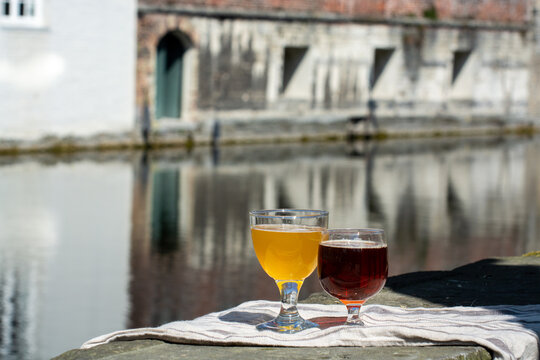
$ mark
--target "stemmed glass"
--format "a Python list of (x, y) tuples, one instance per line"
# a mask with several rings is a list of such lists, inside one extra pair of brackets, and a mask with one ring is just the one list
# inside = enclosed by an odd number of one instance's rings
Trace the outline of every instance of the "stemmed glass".
[(347, 307), (348, 315), (345, 325), (364, 325), (360, 317), (360, 309), (367, 299), (378, 293), (384, 286), (388, 273), (387, 246), (383, 229), (330, 229), (325, 232), (323, 241), (319, 244), (318, 259), (318, 276), (323, 289), (332, 296), (337, 298)]
[(327, 229), (328, 217), (328, 211), (318, 210), (278, 209), (272, 210), (259, 210), (250, 212), (251, 234), (255, 252), (260, 264), (266, 273), (275, 280), (281, 295), (281, 309), (279, 315), (273, 320), (257, 325), (257, 329), (262, 330), (266, 329), (284, 333), (293, 333), (319, 325), (302, 318), (299, 314), (297, 308), (298, 293), (304, 281), (314, 270), (317, 264), (317, 254), (323, 231)]

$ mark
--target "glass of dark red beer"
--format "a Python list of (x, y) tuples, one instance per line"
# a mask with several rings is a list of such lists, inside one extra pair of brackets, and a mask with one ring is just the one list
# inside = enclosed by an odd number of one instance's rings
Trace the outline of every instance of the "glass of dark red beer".
[(360, 309), (367, 299), (375, 295), (384, 287), (388, 274), (387, 246), (383, 229), (329, 229), (324, 232), (323, 241), (319, 244), (318, 257), (318, 274), (321, 285), (326, 292), (341, 301), (348, 308), (348, 315), (345, 325), (363, 325), (360, 316)]

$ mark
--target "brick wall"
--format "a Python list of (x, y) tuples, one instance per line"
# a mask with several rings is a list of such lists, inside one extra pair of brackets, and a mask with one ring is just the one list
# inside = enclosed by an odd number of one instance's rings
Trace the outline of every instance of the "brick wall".
[(471, 20), (491, 22), (518, 23), (526, 21), (532, 8), (532, 0), (391, 0), (139, 0), (139, 5), (148, 6), (167, 6), (179, 8), (209, 8), (229, 10), (259, 11), (263, 12), (274, 11), (285, 11), (291, 13), (307, 13), (317, 15), (341, 15), (345, 16), (389, 19), (399, 17), (410, 17), (446, 20)]

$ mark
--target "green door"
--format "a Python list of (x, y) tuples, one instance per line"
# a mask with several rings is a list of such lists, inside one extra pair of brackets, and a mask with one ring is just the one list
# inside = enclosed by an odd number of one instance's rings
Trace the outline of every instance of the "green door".
[(181, 113), (182, 81), (183, 56), (185, 49), (180, 40), (174, 35), (170, 33), (162, 38), (158, 45), (156, 71), (156, 118), (179, 118)]

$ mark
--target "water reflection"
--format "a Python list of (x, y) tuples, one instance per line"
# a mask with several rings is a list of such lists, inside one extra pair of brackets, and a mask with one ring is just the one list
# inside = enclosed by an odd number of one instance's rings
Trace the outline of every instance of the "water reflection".
[(78, 344), (84, 335), (123, 325), (129, 297), (125, 289), (130, 274), (126, 255), (129, 251), (129, 212), (131, 208), (131, 195), (129, 190), (133, 181), (129, 163), (122, 161), (91, 162), (83, 161), (52, 163), (47, 158), (42, 162), (31, 159), (0, 165), (0, 358), (13, 359), (32, 359), (49, 358), (69, 344)]
[[(48, 359), (94, 336), (126, 327), (152, 326), (179, 319), (189, 319), (252, 299), (278, 299), (277, 288), (259, 266), (250, 241), (247, 212), (251, 209), (285, 207), (329, 209), (331, 227), (359, 226), (382, 227), (387, 231), (391, 274), (422, 270), (448, 269), (486, 257), (512, 255), (540, 249), (540, 167), (536, 161), (540, 154), (540, 139), (486, 139), (474, 139), (390, 141), (382, 143), (282, 145), (197, 149), (192, 153), (176, 150), (142, 153), (82, 155), (61, 158), (43, 157), (2, 158), (0, 166), (0, 359)], [(314, 275), (309, 277), (301, 292), (302, 297), (321, 289)]]

